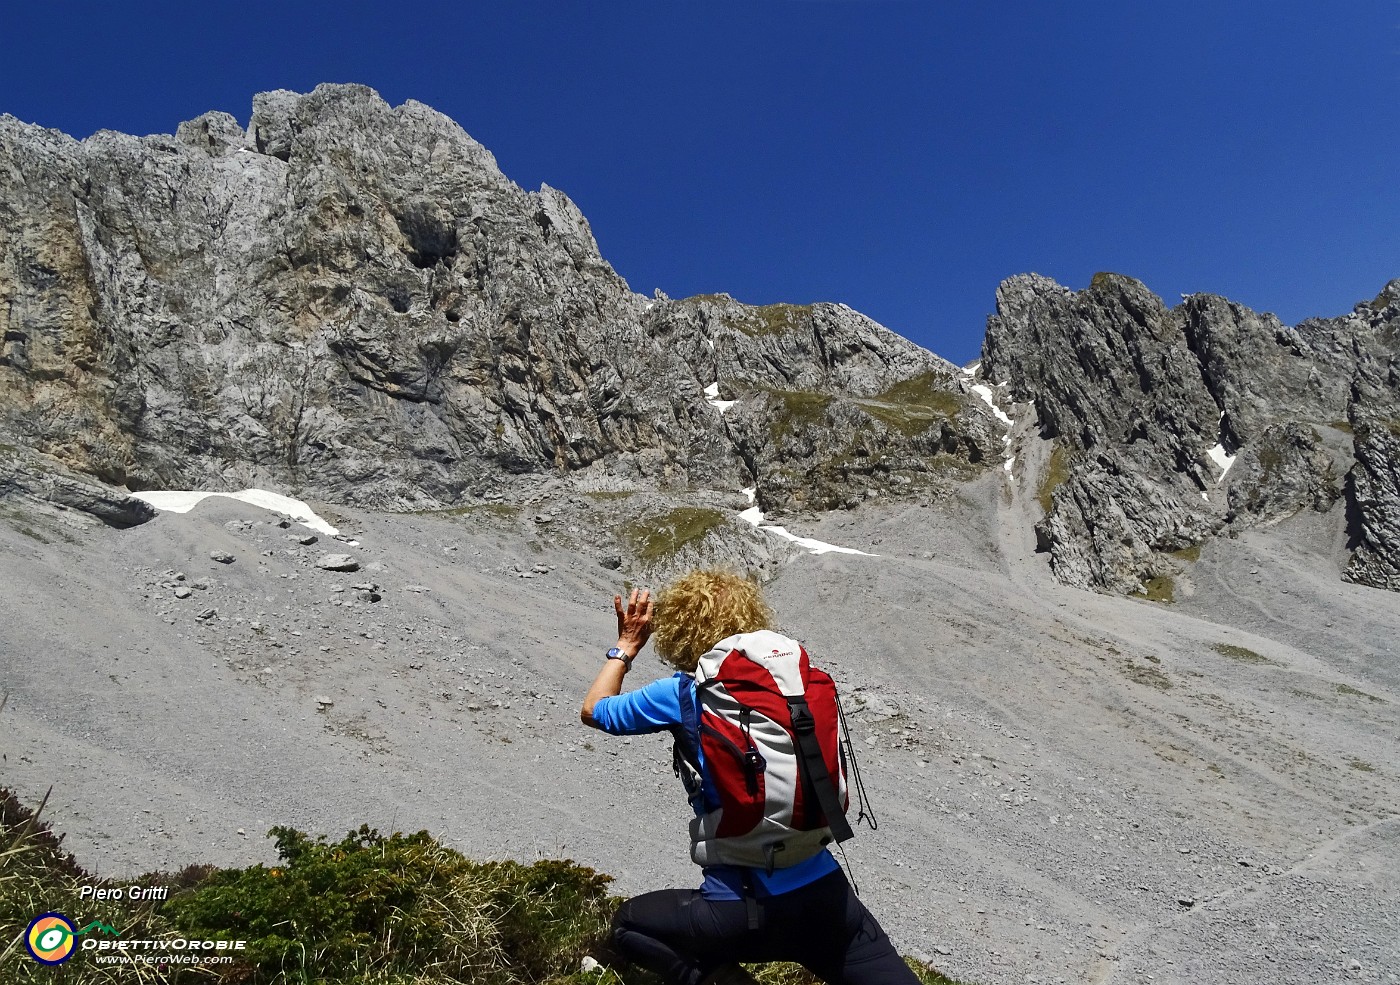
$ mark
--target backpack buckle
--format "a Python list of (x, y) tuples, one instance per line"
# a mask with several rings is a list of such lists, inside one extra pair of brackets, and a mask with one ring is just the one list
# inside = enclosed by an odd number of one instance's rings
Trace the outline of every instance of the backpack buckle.
[(766, 761), (758, 751), (757, 749), (750, 749), (744, 755), (744, 760), (747, 768), (754, 773), (763, 773), (766, 769)]

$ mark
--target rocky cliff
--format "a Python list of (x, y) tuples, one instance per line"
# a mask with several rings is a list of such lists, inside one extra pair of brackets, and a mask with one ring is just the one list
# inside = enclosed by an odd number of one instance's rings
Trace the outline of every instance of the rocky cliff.
[(989, 379), (1006, 380), (1015, 399), (1035, 402), (1042, 434), (1057, 444), (1041, 488), (1046, 511), (1037, 531), (1059, 579), (1074, 585), (1124, 592), (1150, 591), (1178, 570), (1181, 558), (1207, 538), (1278, 521), (1304, 510), (1346, 509), (1351, 555), (1344, 577), (1360, 584), (1400, 590), (1400, 423), (1400, 280), (1341, 318), (1309, 320), (1293, 328), (1220, 297), (1193, 294), (1171, 309), (1139, 282), (1119, 275), (1099, 274), (1088, 289), (1076, 293), (1038, 275), (1015, 277), (999, 286), (996, 315), (989, 319), (980, 373)]
[(490, 153), (453, 122), (415, 101), (393, 108), (363, 86), (325, 85), (306, 95), (282, 91), (257, 95), (248, 127), (219, 112), (180, 125), (173, 137), (99, 133), (83, 141), (0, 116), (0, 450), (5, 452), (0, 491), (125, 524), (149, 515), (125, 491), (269, 486), (306, 497), (389, 510), (526, 500), (545, 483), (578, 492), (639, 492), (722, 505), (754, 487), (762, 510), (828, 509), (910, 494), (930, 502), (1001, 460), (1004, 434), (982, 380), (1033, 406), (1055, 448), (1040, 490), (1047, 509), (1037, 531), (1058, 577), (1072, 585), (1135, 594), (1166, 578), (1201, 541), (1310, 510), (1346, 509), (1351, 540), (1346, 577), (1369, 586), (1400, 588), (1400, 502), (1397, 363), (1400, 281), (1344, 317), (1289, 327), (1218, 297), (1194, 296), (1172, 309), (1135, 280), (1106, 274), (1078, 294), (1034, 275), (1002, 284), (977, 379), (839, 303), (744, 305), (721, 293), (677, 300), (636, 295), (602, 257), (581, 211), (559, 190), (523, 191), (502, 174)]
[(306, 95), (277, 91), (256, 96), (249, 127), (217, 112), (180, 125), (175, 135), (136, 137), (103, 131), (83, 142), (0, 116), (0, 432), (62, 466), (129, 490), (270, 485), (333, 501), (387, 508), (424, 508), (516, 494), (547, 474), (586, 489), (758, 489), (761, 504), (831, 506), (874, 492), (924, 488), (976, 469), (998, 445), (995, 424), (945, 362), (840, 304), (744, 306), (723, 295), (682, 300), (640, 297), (602, 260), (585, 218), (564, 194), (547, 186), (524, 192), (501, 173), (490, 153), (447, 118), (416, 102), (392, 108), (364, 86), (325, 85)]

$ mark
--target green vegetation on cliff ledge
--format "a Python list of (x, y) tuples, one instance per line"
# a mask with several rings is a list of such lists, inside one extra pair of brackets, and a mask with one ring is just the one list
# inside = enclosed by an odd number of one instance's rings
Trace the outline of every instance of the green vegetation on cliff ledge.
[(1053, 448), (1038, 490), (1037, 497), (1044, 515), (1048, 515), (1053, 507), (1055, 491), (1070, 477), (1070, 454), (1064, 446), (1056, 442)]
[(899, 382), (882, 392), (866, 398), (856, 398), (855, 403), (866, 413), (907, 436), (912, 436), (925, 430), (937, 419), (953, 419), (962, 408), (962, 401), (959, 395), (940, 386), (941, 378), (931, 370)]
[(735, 310), (732, 314), (728, 312), (722, 320), (725, 325), (750, 336), (783, 334), (803, 327), (812, 314), (813, 307), (809, 304), (778, 303), (758, 306), (747, 305), (737, 301), (727, 295), (715, 294), (700, 294), (682, 300), (690, 303), (703, 302), (720, 305), (731, 306)]
[(698, 543), (713, 530), (726, 522), (723, 514), (714, 509), (683, 507), (627, 524), (622, 531), (638, 559), (645, 563), (655, 563), (667, 560), (688, 545)]
[(827, 412), (835, 399), (832, 395), (811, 391), (793, 391), (762, 388), (779, 405), (770, 420), (770, 427), (775, 437), (791, 434), (805, 427), (822, 425), (826, 419)]
[(775, 437), (789, 434), (806, 427), (824, 426), (829, 409), (836, 403), (853, 405), (869, 416), (907, 437), (918, 435), (936, 421), (954, 419), (963, 406), (960, 396), (940, 386), (940, 377), (931, 370), (897, 383), (882, 392), (866, 397), (830, 394), (814, 391), (798, 391), (761, 387), (778, 405), (769, 422)]
[[(365, 826), (334, 843), (284, 827), (272, 828), (280, 859), (276, 865), (223, 870), (196, 864), (175, 873), (151, 873), (123, 883), (101, 879), (84, 870), (40, 819), (6, 788), (0, 792), (0, 980), (21, 985), (62, 981), (70, 985), (480, 985), (658, 985), (658, 978), (623, 961), (608, 945), (611, 918), (620, 900), (605, 891), (611, 878), (569, 861), (474, 862), (425, 833), (383, 835)], [(34, 916), (51, 911), (62, 913), (82, 932), (95, 920), (107, 924), (124, 940), (246, 940), (247, 946), (216, 965), (102, 964), (81, 948), (59, 971), (30, 960), (21, 939)], [(81, 896), (82, 887), (115, 888), (126, 886), (168, 885), (171, 897), (163, 902), (92, 901)], [(797, 965), (773, 964), (752, 967), (762, 985), (817, 985), (817, 981)], [(925, 985), (957, 985), (953, 980), (912, 961), (908, 963)], [(604, 965), (593, 973), (581, 970), (585, 955)]]

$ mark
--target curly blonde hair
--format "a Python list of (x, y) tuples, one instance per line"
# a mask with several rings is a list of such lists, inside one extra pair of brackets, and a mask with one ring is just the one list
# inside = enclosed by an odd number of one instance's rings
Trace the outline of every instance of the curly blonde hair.
[(739, 575), (719, 570), (692, 570), (663, 589), (658, 597), (653, 623), (653, 639), (657, 652), (674, 668), (693, 673), (701, 656), (720, 640), (735, 634), (770, 628), (774, 618), (755, 582)]

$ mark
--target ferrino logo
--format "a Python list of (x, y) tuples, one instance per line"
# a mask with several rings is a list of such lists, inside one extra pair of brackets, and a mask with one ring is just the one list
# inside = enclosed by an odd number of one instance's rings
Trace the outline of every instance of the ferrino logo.
[(36, 917), (30, 924), (25, 935), (26, 946), (31, 956), (36, 962), (47, 965), (59, 965), (71, 958), (76, 946), (76, 938), (92, 930), (118, 937), (120, 933), (107, 924), (94, 920), (80, 930), (75, 930), (72, 922), (61, 913), (49, 912)]

